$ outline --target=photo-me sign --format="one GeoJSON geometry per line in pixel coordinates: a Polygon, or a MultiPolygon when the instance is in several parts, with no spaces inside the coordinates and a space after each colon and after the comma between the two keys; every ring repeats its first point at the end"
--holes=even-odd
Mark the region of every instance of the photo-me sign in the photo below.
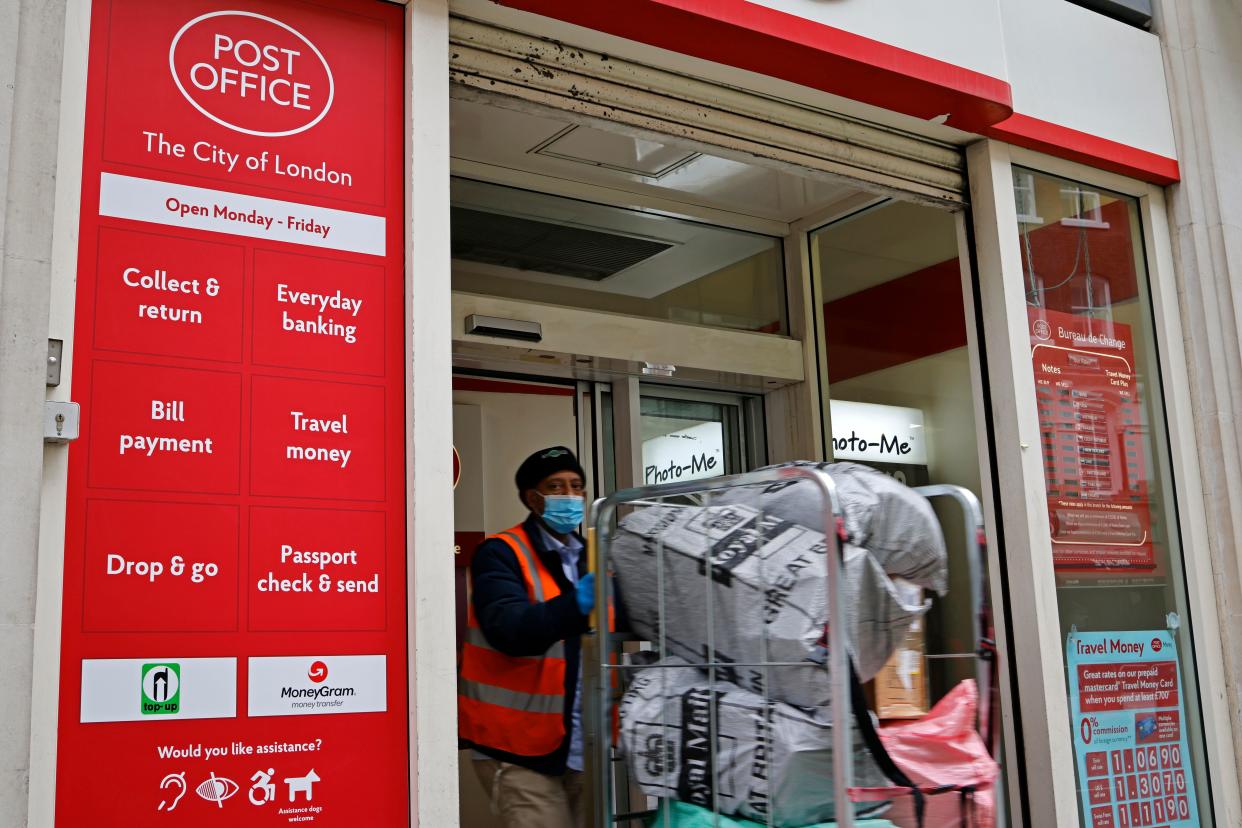
{"type": "Polygon", "coordinates": [[[81,405],[81,439],[70,446],[58,746],[56,822],[62,826],[181,825],[404,824],[408,817],[404,534],[403,9],[367,0],[97,0],[92,4],[71,397],[81,405]]]}
{"type": "Polygon", "coordinates": [[[907,486],[922,485],[928,483],[927,454],[923,412],[919,409],[840,400],[830,400],[830,413],[833,438],[833,456],[835,460],[859,462],[890,474],[907,486]]]}
{"type": "Polygon", "coordinates": [[[721,422],[705,422],[672,433],[645,440],[642,445],[643,485],[649,485],[703,479],[720,476],[725,473],[724,450],[724,428],[721,422]]]}

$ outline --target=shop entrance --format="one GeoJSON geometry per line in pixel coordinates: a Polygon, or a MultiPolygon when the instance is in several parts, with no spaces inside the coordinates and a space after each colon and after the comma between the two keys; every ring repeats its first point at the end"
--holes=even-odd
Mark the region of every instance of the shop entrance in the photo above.
{"type": "MultiPolygon", "coordinates": [[[[460,76],[452,100],[452,313],[459,617],[467,599],[465,564],[481,537],[516,524],[526,514],[512,483],[517,464],[535,449],[558,444],[574,448],[588,473],[588,499],[635,486],[737,473],[780,461],[835,458],[871,464],[910,484],[951,483],[984,493],[986,446],[975,418],[982,409],[981,373],[965,305],[970,281],[961,264],[964,222],[948,180],[934,197],[916,187],[900,195],[896,175],[877,181],[874,169],[849,177],[807,157],[805,168],[669,133],[604,123],[571,107],[555,108],[480,90],[477,76],[460,76]]],[[[961,523],[943,514],[949,549],[950,596],[937,599],[901,682],[910,692],[877,703],[886,717],[917,715],[975,673],[970,660],[940,654],[973,652],[961,523]]],[[[499,826],[471,766],[471,753],[460,753],[461,823],[468,828],[499,826]]],[[[910,154],[952,167],[951,152],[912,146],[910,154]]],[[[996,809],[1004,825],[1004,796],[996,809]]]]}

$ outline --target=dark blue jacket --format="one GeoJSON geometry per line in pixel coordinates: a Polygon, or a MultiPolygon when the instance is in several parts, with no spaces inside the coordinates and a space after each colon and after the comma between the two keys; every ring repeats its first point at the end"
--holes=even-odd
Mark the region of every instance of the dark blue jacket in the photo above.
{"type": "MultiPolygon", "coordinates": [[[[513,551],[502,539],[486,539],[476,550],[470,563],[473,608],[484,636],[495,649],[509,656],[541,656],[556,642],[563,641],[566,661],[564,718],[566,735],[560,746],[552,753],[539,757],[517,756],[482,745],[464,742],[464,746],[475,749],[489,757],[551,775],[565,773],[570,741],[572,711],[577,690],[580,658],[580,636],[588,630],[588,618],[581,614],[577,605],[575,587],[565,576],[560,554],[545,547],[540,518],[531,514],[523,524],[536,554],[558,585],[562,594],[541,603],[535,603],[529,598],[520,565],[513,551]]],[[[579,578],[586,573],[588,564],[585,548],[578,561],[579,578]]]]}

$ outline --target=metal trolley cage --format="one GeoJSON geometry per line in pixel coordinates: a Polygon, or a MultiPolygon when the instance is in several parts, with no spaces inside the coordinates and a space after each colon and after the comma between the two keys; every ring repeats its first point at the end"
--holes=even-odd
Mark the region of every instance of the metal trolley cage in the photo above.
{"type": "MultiPolygon", "coordinates": [[[[751,667],[764,671],[763,705],[770,703],[766,677],[771,669],[824,670],[831,689],[832,781],[836,825],[852,828],[855,820],[850,794],[854,776],[853,718],[843,582],[844,515],[832,475],[817,466],[795,465],[772,467],[737,475],[626,489],[595,501],[587,523],[591,572],[609,572],[609,554],[619,510],[645,506],[710,505],[710,500],[724,491],[805,480],[816,486],[824,505],[822,526],[806,527],[823,533],[826,545],[827,625],[827,658],[824,664],[808,661],[784,662],[767,660],[767,630],[764,624],[760,660],[747,663],[716,660],[710,560],[702,568],[707,599],[707,657],[689,665],[706,673],[709,691],[714,698],[719,672],[751,667]]],[[[599,828],[615,825],[641,825],[658,810],[617,807],[631,799],[625,759],[611,737],[615,706],[624,690],[625,678],[639,670],[660,668],[661,664],[629,663],[617,646],[637,637],[612,632],[597,610],[592,617],[593,634],[584,638],[582,675],[585,772],[584,808],[599,828]]],[[[927,657],[950,658],[980,657],[977,668],[980,704],[979,728],[995,755],[984,712],[989,698],[990,655],[984,587],[986,566],[982,512],[978,499],[969,490],[953,485],[930,485],[912,489],[925,498],[948,498],[963,509],[971,595],[973,638],[979,648],[975,653],[946,653],[927,657]]],[[[667,657],[664,548],[660,543],[654,563],[659,607],[660,641],[650,642],[661,662],[667,657]]],[[[714,764],[718,742],[716,708],[712,704],[709,719],[710,754],[714,764]]],[[[609,594],[608,577],[596,579],[596,608],[605,607],[609,594]]],[[[712,784],[711,811],[719,815],[718,785],[712,784]]],[[[767,825],[775,826],[776,802],[767,807],[767,825]]],[[[760,534],[754,542],[760,547],[765,540],[760,534]]],[[[688,669],[684,666],[668,666],[663,669],[688,669]]],[[[670,807],[666,797],[661,807],[670,807]]]]}

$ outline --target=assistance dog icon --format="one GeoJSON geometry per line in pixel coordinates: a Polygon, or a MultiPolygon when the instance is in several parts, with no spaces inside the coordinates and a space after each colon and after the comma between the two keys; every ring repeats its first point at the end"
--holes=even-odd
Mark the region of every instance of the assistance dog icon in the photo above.
{"type": "Polygon", "coordinates": [[[313,768],[303,777],[287,777],[283,780],[288,786],[288,796],[289,802],[295,802],[298,793],[304,793],[307,802],[313,801],[313,784],[321,780],[313,768]]]}

